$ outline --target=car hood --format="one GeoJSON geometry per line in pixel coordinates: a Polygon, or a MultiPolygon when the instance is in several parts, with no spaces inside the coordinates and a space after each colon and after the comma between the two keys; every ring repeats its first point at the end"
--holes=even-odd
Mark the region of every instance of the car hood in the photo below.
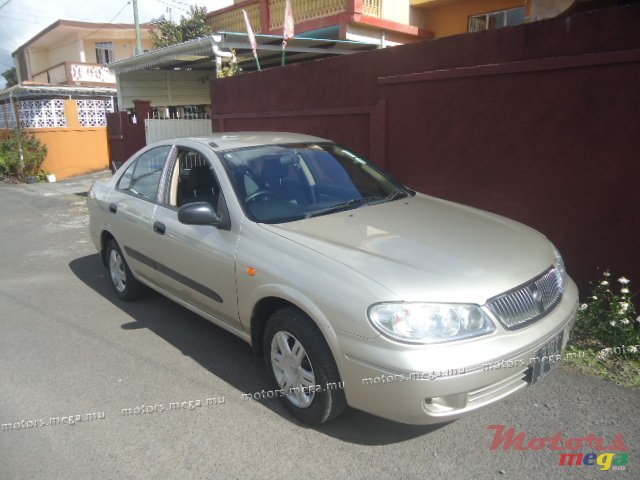
{"type": "Polygon", "coordinates": [[[272,232],[336,260],[384,286],[405,301],[463,302],[484,304],[487,299],[522,284],[550,267],[554,261],[553,247],[543,235],[524,225],[497,215],[418,193],[413,197],[288,223],[262,226],[272,232]]]}

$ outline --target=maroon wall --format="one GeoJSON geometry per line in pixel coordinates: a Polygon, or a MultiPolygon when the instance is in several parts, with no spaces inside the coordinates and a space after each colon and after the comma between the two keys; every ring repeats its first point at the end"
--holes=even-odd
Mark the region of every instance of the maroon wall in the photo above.
{"type": "Polygon", "coordinates": [[[501,30],[470,34],[263,71],[212,82],[214,123],[217,130],[285,130],[310,133],[334,139],[371,157],[400,179],[420,191],[483,208],[517,219],[545,233],[563,252],[569,269],[586,294],[587,281],[596,277],[596,267],[611,268],[615,274],[624,274],[640,285],[640,216],[635,211],[640,205],[640,43],[640,5],[633,5],[597,11],[501,30]]]}

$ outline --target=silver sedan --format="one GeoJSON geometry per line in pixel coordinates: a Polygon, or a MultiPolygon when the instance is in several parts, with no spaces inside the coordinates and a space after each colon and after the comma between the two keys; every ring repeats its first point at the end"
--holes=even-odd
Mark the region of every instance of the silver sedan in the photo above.
{"type": "Polygon", "coordinates": [[[327,140],[299,134],[246,132],[169,140],[147,146],[127,161],[110,180],[96,182],[89,194],[90,228],[93,241],[108,269],[116,295],[126,301],[138,299],[148,286],[248,342],[264,359],[273,387],[269,397],[277,397],[294,417],[310,424],[321,424],[339,415],[347,405],[399,422],[417,424],[445,422],[492,403],[540,380],[558,363],[576,312],[578,292],[554,246],[541,234],[524,225],[490,213],[415,192],[357,154],[327,140]]]}

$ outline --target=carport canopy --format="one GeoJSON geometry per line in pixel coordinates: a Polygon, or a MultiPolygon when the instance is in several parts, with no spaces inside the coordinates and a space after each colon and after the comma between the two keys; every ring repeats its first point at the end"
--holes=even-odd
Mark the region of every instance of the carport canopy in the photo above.
{"type": "MultiPolygon", "coordinates": [[[[107,64],[117,75],[140,70],[191,70],[212,71],[216,69],[216,58],[223,58],[228,62],[228,51],[235,50],[238,65],[244,72],[255,71],[257,67],[249,38],[246,33],[220,32],[213,35],[150,51],[125,59],[107,64]]],[[[351,41],[295,37],[287,42],[286,59],[287,64],[374,49],[377,45],[351,41]]],[[[259,34],[255,36],[260,64],[263,69],[280,65],[283,39],[279,36],[259,34]]]]}

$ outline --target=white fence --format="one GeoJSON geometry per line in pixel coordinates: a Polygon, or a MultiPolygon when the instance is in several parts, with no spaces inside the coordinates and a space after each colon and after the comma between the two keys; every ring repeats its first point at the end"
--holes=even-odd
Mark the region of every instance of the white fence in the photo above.
{"type": "Polygon", "coordinates": [[[212,121],[209,119],[145,119],[146,140],[147,144],[161,140],[179,137],[200,136],[212,134],[212,121]]]}

